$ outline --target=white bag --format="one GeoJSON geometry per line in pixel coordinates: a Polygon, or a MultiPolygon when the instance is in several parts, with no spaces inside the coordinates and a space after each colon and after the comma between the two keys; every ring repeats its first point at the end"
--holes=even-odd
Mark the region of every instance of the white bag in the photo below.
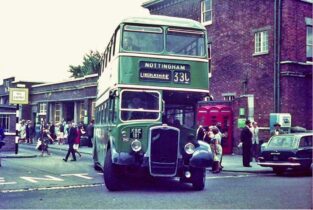
{"type": "Polygon", "coordinates": [[[42,143],[42,142],[39,138],[37,141],[36,147],[34,148],[39,149],[39,148],[42,143]]]}
{"type": "Polygon", "coordinates": [[[79,146],[79,144],[74,144],[73,147],[74,150],[78,150],[79,146]]]}

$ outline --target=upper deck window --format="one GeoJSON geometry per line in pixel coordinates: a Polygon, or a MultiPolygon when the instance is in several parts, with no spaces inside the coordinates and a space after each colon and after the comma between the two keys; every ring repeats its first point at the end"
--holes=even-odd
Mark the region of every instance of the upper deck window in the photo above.
{"type": "Polygon", "coordinates": [[[135,25],[125,25],[124,28],[123,39],[122,46],[123,50],[128,51],[158,53],[163,51],[163,32],[162,28],[158,27],[139,26],[135,25]]]}
{"type": "Polygon", "coordinates": [[[169,28],[166,35],[166,50],[171,54],[182,55],[197,56],[201,56],[201,57],[205,56],[205,36],[204,32],[195,30],[187,30],[181,29],[169,28]]]}

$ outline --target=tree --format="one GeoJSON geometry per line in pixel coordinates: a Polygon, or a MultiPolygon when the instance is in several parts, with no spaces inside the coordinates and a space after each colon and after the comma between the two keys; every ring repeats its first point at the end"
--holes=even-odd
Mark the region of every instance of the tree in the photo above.
{"type": "Polygon", "coordinates": [[[90,51],[89,54],[86,54],[83,59],[83,65],[74,66],[72,65],[69,66],[69,72],[72,74],[71,77],[77,78],[92,74],[97,73],[100,71],[100,66],[101,56],[99,52],[97,51],[90,51]]]}

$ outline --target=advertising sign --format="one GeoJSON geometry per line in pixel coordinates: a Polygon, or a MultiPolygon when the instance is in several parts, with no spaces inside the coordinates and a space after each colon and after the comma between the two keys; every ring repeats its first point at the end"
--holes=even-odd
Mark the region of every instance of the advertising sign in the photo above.
{"type": "Polygon", "coordinates": [[[9,103],[12,104],[28,104],[28,100],[29,90],[26,88],[10,88],[9,91],[9,103]]]}

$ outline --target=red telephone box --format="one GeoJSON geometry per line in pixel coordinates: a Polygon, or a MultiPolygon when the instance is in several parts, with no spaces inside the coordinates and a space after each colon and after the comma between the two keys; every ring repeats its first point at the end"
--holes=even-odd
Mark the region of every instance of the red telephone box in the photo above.
{"type": "Polygon", "coordinates": [[[233,129],[233,113],[231,107],[224,105],[203,105],[198,108],[197,117],[197,123],[198,125],[207,126],[215,126],[219,123],[221,123],[221,132],[226,136],[222,138],[223,154],[231,154],[232,152],[233,129]]]}

